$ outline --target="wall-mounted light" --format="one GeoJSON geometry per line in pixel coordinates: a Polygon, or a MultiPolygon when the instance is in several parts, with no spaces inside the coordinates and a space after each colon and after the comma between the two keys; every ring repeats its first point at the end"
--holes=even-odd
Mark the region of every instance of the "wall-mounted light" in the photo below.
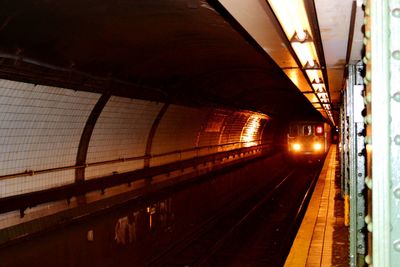
{"type": "Polygon", "coordinates": [[[325,112],[334,125],[329,97],[326,91],[326,86],[323,80],[323,75],[320,60],[318,57],[316,46],[312,34],[310,23],[306,11],[303,0],[267,0],[279,22],[297,58],[301,65],[302,66],[298,66],[304,70],[307,77],[323,108],[320,112],[326,111],[325,112]]]}

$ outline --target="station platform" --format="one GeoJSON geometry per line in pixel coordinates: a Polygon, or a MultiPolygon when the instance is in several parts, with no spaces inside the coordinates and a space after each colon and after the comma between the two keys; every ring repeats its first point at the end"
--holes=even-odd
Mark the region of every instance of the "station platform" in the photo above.
{"type": "Polygon", "coordinates": [[[311,267],[322,266],[326,267],[337,266],[349,266],[348,257],[348,228],[344,224],[344,202],[340,196],[340,169],[337,152],[337,147],[332,145],[326,158],[320,176],[318,180],[301,225],[292,246],[284,267],[299,267],[304,266],[311,267]]]}

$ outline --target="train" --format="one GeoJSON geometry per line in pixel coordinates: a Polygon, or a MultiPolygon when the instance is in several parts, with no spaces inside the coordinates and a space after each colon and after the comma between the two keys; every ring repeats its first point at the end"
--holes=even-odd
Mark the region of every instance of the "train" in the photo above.
{"type": "Polygon", "coordinates": [[[320,161],[325,158],[330,146],[331,142],[331,128],[329,124],[323,122],[315,121],[297,121],[289,123],[287,135],[287,149],[288,155],[291,159],[295,160],[320,161]]]}

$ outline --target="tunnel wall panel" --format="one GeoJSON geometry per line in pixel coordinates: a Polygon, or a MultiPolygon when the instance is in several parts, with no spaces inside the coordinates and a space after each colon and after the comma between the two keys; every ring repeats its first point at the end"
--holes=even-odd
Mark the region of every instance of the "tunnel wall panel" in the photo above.
{"type": "MultiPolygon", "coordinates": [[[[76,155],[81,135],[87,119],[99,96],[98,94],[83,92],[60,88],[4,80],[0,80],[0,175],[8,175],[28,171],[35,171],[65,166],[75,166],[76,155]]],[[[0,180],[0,197],[23,193],[68,183],[74,180],[73,171],[65,171],[49,174],[37,174],[29,177],[4,179],[0,180]]]]}
{"type": "Polygon", "coordinates": [[[220,143],[220,139],[223,128],[228,117],[234,113],[230,110],[224,109],[215,109],[211,112],[210,112],[203,126],[203,128],[198,138],[197,142],[198,146],[210,146],[215,145],[220,143]]]}
{"type": "MultiPolygon", "coordinates": [[[[206,108],[196,108],[173,105],[171,105],[162,119],[154,137],[151,154],[153,155],[168,152],[179,150],[188,149],[196,147],[197,139],[207,115],[210,110],[206,108]]],[[[164,156],[152,159],[151,164],[154,165],[159,165],[164,163],[171,162],[196,156],[196,152],[185,152],[187,153],[164,156]]]]}
{"type": "Polygon", "coordinates": [[[235,113],[227,118],[226,122],[221,134],[220,141],[221,144],[239,142],[241,141],[241,137],[242,131],[246,124],[251,114],[242,112],[235,112],[235,113]]]}
{"type": "MultiPolygon", "coordinates": [[[[85,126],[92,111],[100,97],[100,94],[4,80],[0,80],[0,177],[0,198],[55,187],[75,181],[75,167],[79,143],[85,126]],[[70,167],[63,170],[53,170],[49,173],[37,172],[60,167],[70,167]],[[5,175],[16,175],[13,177],[5,177],[5,175]]],[[[152,158],[149,165],[153,166],[242,147],[238,144],[219,147],[209,147],[235,142],[240,142],[244,131],[249,128],[251,116],[261,115],[253,112],[210,107],[193,107],[170,105],[155,128],[154,138],[148,141],[150,130],[164,104],[148,101],[112,96],[104,107],[97,120],[90,138],[86,162],[90,166],[85,169],[85,179],[91,179],[102,176],[130,171],[144,167],[144,160],[129,160],[133,157],[143,157],[146,153],[146,145],[151,143],[151,155],[166,153],[170,154],[152,158]],[[178,153],[173,152],[182,150],[189,150],[178,153]]],[[[260,135],[261,126],[257,131],[245,137],[255,138],[260,135]]]]}
{"type": "Polygon", "coordinates": [[[37,191],[58,186],[66,184],[73,183],[75,171],[72,169],[55,172],[34,175],[32,176],[25,176],[12,178],[0,181],[0,197],[10,196],[25,193],[37,191]]]}
{"type": "MultiPolygon", "coordinates": [[[[141,156],[145,154],[147,138],[153,122],[162,106],[162,103],[112,96],[104,108],[99,118],[93,131],[88,150],[87,163],[91,163],[141,156]]],[[[86,168],[85,175],[87,179],[111,174],[117,172],[124,172],[142,168],[144,163],[142,159],[135,161],[131,161],[100,165],[86,168]]]]}

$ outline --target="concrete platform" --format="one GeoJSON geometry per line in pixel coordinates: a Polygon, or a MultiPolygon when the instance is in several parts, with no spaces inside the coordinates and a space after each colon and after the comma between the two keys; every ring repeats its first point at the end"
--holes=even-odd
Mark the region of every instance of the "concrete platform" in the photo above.
{"type": "Polygon", "coordinates": [[[284,267],[298,267],[305,266],[309,267],[320,266],[348,266],[348,228],[344,226],[343,201],[340,196],[340,185],[339,181],[335,181],[335,174],[339,167],[339,163],[337,159],[337,149],[335,145],[332,145],[327,156],[321,173],[302,223],[296,237],[284,267]]]}

